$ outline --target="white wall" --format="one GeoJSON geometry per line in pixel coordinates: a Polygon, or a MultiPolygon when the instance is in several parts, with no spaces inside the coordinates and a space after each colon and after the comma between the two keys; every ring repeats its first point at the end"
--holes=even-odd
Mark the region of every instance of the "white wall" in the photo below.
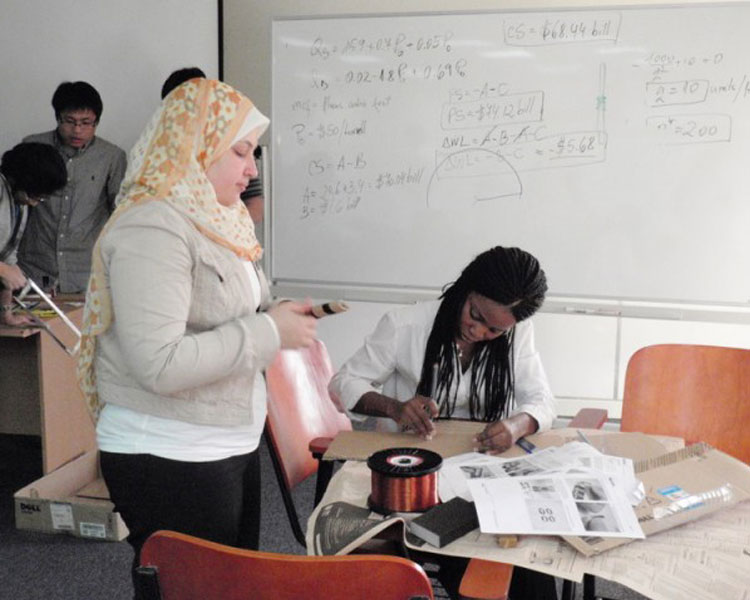
{"type": "Polygon", "coordinates": [[[104,108],[97,134],[128,151],[159,103],[162,83],[173,70],[187,66],[199,65],[210,76],[218,76],[218,0],[115,0],[3,0],[0,4],[0,129],[0,152],[7,150],[29,134],[53,129],[56,125],[50,98],[61,81],[85,80],[92,84],[102,96],[104,108]]]}

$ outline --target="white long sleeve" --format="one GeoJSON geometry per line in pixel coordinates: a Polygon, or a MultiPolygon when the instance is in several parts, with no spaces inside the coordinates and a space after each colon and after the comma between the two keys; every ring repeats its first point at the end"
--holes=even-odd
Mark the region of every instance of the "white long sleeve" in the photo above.
{"type": "MultiPolygon", "coordinates": [[[[405,402],[414,396],[420,378],[426,345],[439,304],[435,301],[395,309],[383,316],[373,332],[366,338],[363,345],[341,368],[332,379],[329,390],[335,401],[356,421],[364,417],[351,411],[365,392],[377,391],[405,402]]],[[[538,353],[535,348],[533,325],[529,319],[516,325],[514,347],[515,405],[512,414],[526,412],[537,421],[540,431],[550,428],[556,416],[555,403],[538,353]]],[[[469,377],[459,375],[457,402],[453,416],[459,418],[469,418],[469,377]]],[[[380,419],[378,428],[394,429],[394,425],[390,420],[380,419]]]]}

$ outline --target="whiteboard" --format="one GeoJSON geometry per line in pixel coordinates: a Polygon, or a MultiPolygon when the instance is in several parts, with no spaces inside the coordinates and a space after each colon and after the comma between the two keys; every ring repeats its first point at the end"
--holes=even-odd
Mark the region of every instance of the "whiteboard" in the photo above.
{"type": "Polygon", "coordinates": [[[750,28],[750,5],[662,7],[564,11],[277,19],[272,23],[272,162],[271,275],[275,282],[402,288],[438,288],[451,281],[472,257],[492,245],[520,246],[538,257],[547,273],[552,296],[748,304],[750,298],[750,70],[746,33],[750,28]]]}

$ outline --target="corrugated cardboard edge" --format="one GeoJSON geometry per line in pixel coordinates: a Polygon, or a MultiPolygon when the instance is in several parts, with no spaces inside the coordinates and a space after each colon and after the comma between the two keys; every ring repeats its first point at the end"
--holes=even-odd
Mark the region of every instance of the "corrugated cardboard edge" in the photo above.
{"type": "MultiPolygon", "coordinates": [[[[350,460],[365,461],[373,452],[398,447],[412,447],[430,450],[439,454],[444,458],[474,451],[473,437],[486,427],[486,423],[455,419],[435,421],[436,432],[431,440],[425,440],[411,432],[343,431],[338,433],[328,448],[324,456],[324,460],[350,460]]],[[[561,432],[569,430],[554,430],[525,437],[539,447],[557,446],[565,442],[561,432]]],[[[506,457],[521,456],[525,452],[515,445],[501,456],[506,457]]]]}
{"type": "MultiPolygon", "coordinates": [[[[635,509],[639,521],[646,537],[701,518],[750,498],[750,466],[704,443],[698,443],[670,453],[636,462],[634,468],[645,487],[646,497],[635,509]],[[676,485],[690,494],[699,494],[717,489],[728,484],[732,487],[732,496],[716,503],[711,502],[658,519],[653,518],[653,508],[668,506],[672,500],[659,493],[660,489],[676,485]]],[[[566,542],[586,556],[592,556],[635,540],[628,538],[610,538],[563,536],[566,542]]]]}
{"type": "MultiPolygon", "coordinates": [[[[436,432],[431,440],[425,440],[410,432],[346,431],[339,432],[329,446],[324,456],[324,460],[354,460],[365,461],[373,452],[396,447],[414,447],[435,451],[444,458],[474,451],[473,437],[485,428],[486,423],[454,419],[436,421],[436,432]]],[[[599,430],[587,430],[587,435],[593,446],[604,453],[627,457],[636,461],[645,458],[664,454],[667,449],[684,446],[679,438],[669,438],[662,436],[651,436],[634,432],[610,432],[599,430]]],[[[560,428],[527,436],[526,439],[540,448],[559,446],[569,441],[579,440],[576,429],[560,428]]],[[[525,452],[516,446],[512,446],[502,457],[522,456],[525,452]]]]}

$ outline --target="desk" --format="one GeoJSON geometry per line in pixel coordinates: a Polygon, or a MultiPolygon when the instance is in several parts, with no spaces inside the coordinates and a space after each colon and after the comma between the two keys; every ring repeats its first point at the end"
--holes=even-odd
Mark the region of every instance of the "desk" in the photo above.
{"type": "MultiPolygon", "coordinates": [[[[513,564],[578,582],[587,573],[623,584],[655,600],[673,600],[677,598],[703,598],[711,600],[750,598],[750,502],[743,502],[704,518],[610,550],[596,556],[586,557],[558,537],[522,536],[516,548],[502,548],[497,545],[495,537],[475,531],[441,549],[430,549],[436,553],[473,558],[480,558],[513,564]]],[[[309,519],[307,538],[308,549],[314,549],[315,525],[318,513],[337,500],[365,508],[370,489],[370,473],[364,462],[348,461],[334,476],[325,495],[309,519]]],[[[418,548],[425,552],[430,546],[418,548]]]]}
{"type": "MultiPolygon", "coordinates": [[[[0,327],[0,433],[31,435],[41,435],[43,458],[43,472],[47,473],[95,446],[95,431],[76,381],[76,358],[69,356],[51,337],[41,330],[29,328],[21,329],[0,327]]],[[[59,317],[45,320],[55,333],[67,343],[74,343],[74,337],[59,317]]],[[[73,323],[80,327],[83,309],[78,303],[63,303],[59,305],[73,323]]]]}

